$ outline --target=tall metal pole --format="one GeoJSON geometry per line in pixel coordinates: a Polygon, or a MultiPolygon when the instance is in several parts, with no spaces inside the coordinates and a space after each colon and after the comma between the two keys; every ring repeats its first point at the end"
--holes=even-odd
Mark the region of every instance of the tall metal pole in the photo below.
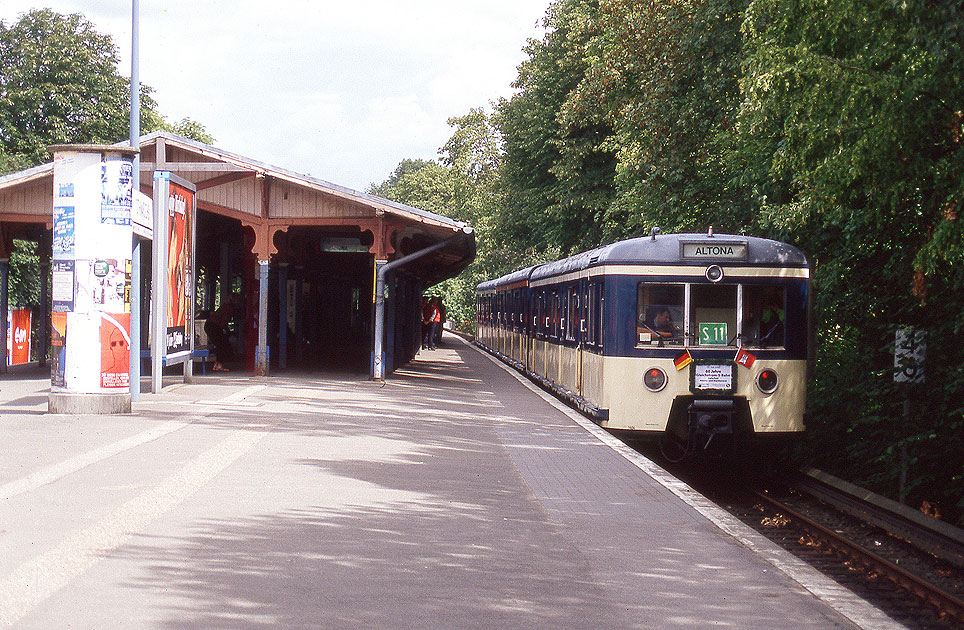
{"type": "MultiPolygon", "coordinates": [[[[140,396],[140,383],[141,363],[140,359],[141,323],[141,238],[135,233],[132,239],[132,255],[130,309],[130,392],[132,401],[138,401],[140,396]]],[[[130,144],[132,148],[139,148],[140,129],[139,114],[139,0],[132,0],[132,38],[131,61],[130,98],[130,144]]],[[[133,183],[135,195],[140,191],[140,161],[139,152],[133,156],[133,183]]]]}

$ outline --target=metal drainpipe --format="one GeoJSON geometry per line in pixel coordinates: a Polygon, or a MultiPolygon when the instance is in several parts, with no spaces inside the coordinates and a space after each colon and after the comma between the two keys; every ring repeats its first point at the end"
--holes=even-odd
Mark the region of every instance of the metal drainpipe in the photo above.
{"type": "Polygon", "coordinates": [[[445,240],[389,263],[381,267],[376,274],[375,297],[375,305],[374,358],[372,374],[373,380],[382,380],[384,376],[384,352],[383,348],[385,313],[385,279],[388,272],[398,267],[425,256],[464,239],[473,234],[473,228],[464,225],[459,233],[445,240]]]}

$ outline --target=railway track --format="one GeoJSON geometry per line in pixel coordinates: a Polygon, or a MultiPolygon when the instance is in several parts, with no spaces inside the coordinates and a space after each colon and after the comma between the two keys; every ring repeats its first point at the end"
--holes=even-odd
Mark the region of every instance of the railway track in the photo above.
{"type": "MultiPolygon", "coordinates": [[[[759,531],[853,590],[910,628],[929,630],[964,628],[964,534],[952,527],[815,470],[810,470],[789,476],[785,483],[767,488],[746,488],[749,502],[730,496],[718,502],[759,531]]],[[[715,500],[712,488],[707,495],[715,500]]]]}
{"type": "Polygon", "coordinates": [[[789,489],[779,494],[773,491],[753,490],[755,496],[765,507],[759,524],[765,529],[788,529],[802,532],[796,542],[802,554],[829,554],[845,564],[852,580],[869,582],[880,607],[909,625],[924,628],[964,627],[964,572],[959,565],[950,561],[959,559],[961,548],[958,541],[935,536],[934,530],[884,506],[876,505],[822,481],[815,485],[811,476],[803,475],[791,481],[789,489]],[[894,593],[880,583],[885,580],[900,592],[894,593]]]}
{"type": "MultiPolygon", "coordinates": [[[[774,474],[756,475],[749,471],[723,468],[709,471],[671,467],[671,471],[703,494],[788,551],[848,588],[912,630],[947,630],[964,627],[964,532],[928,516],[813,469],[786,475],[778,482],[773,482],[774,474]],[[746,479],[756,479],[745,486],[746,479]]],[[[629,444],[649,457],[658,459],[654,450],[637,443],[629,444]]]]}

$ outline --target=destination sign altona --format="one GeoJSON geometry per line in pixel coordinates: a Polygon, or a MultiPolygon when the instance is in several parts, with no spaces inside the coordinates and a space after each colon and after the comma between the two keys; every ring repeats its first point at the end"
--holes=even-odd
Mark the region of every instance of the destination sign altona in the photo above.
{"type": "Polygon", "coordinates": [[[723,242],[686,242],[682,243],[682,257],[685,259],[715,259],[746,260],[747,246],[745,242],[723,242]]]}

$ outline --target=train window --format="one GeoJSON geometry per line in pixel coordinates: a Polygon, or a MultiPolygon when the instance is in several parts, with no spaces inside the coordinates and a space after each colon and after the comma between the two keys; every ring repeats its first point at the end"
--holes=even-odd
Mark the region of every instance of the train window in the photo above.
{"type": "Polygon", "coordinates": [[[568,305],[566,340],[574,341],[578,339],[579,335],[581,317],[580,316],[580,307],[579,295],[577,286],[572,286],[568,292],[568,305]]]}
{"type": "Polygon", "coordinates": [[[585,301],[585,317],[586,321],[585,334],[585,343],[590,346],[595,346],[596,342],[595,325],[596,283],[591,283],[586,286],[585,301]]]}
{"type": "Polygon", "coordinates": [[[784,324],[785,306],[785,292],[783,286],[755,286],[749,285],[743,287],[743,323],[742,336],[744,345],[759,347],[783,347],[785,343],[785,328],[784,324]]]}
{"type": "Polygon", "coordinates": [[[513,327],[517,332],[521,330],[522,318],[522,293],[520,289],[516,289],[513,293],[513,309],[512,323],[513,327]]]}
{"type": "Polygon", "coordinates": [[[684,307],[684,286],[680,284],[660,284],[643,282],[639,283],[637,292],[636,341],[637,345],[683,345],[684,339],[682,326],[684,307]]]}
{"type": "Polygon", "coordinates": [[[558,291],[552,291],[550,295],[550,324],[548,333],[551,338],[556,339],[559,337],[560,323],[560,299],[558,291]]]}
{"type": "Polygon", "coordinates": [[[545,297],[545,291],[538,291],[536,298],[536,325],[537,337],[544,340],[546,332],[546,320],[545,297]]]}
{"type": "Polygon", "coordinates": [[[725,346],[735,342],[737,335],[737,286],[718,284],[694,284],[691,288],[691,300],[689,330],[695,345],[708,346],[725,346]]]}
{"type": "Polygon", "coordinates": [[[568,291],[563,290],[560,296],[560,316],[561,314],[559,333],[560,339],[566,339],[568,336],[568,314],[569,310],[570,296],[568,291]]]}
{"type": "Polygon", "coordinates": [[[597,299],[595,303],[597,311],[596,322],[596,340],[597,344],[600,348],[604,346],[605,342],[604,338],[603,315],[605,311],[604,307],[605,303],[605,286],[601,281],[598,285],[597,299]]]}

